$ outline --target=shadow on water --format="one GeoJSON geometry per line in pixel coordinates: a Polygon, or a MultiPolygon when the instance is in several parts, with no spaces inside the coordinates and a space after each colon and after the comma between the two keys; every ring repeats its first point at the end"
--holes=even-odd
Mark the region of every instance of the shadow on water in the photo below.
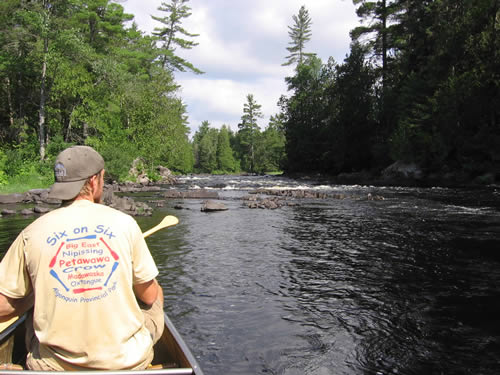
{"type": "Polygon", "coordinates": [[[496,373],[500,367],[497,357],[500,340],[498,321],[500,314],[498,255],[494,249],[500,249],[498,214],[487,217],[474,215],[465,220],[462,212],[441,210],[436,216],[432,206],[423,208],[410,207],[394,209],[392,201],[374,204],[366,202],[344,202],[327,207],[308,206],[296,210],[296,216],[285,230],[291,239],[282,246],[290,253],[289,262],[283,266],[285,276],[289,281],[288,292],[297,304],[291,309],[293,319],[311,327],[310,336],[319,337],[322,343],[313,362],[318,369],[324,368],[335,369],[334,373],[398,374],[449,373],[496,373]],[[486,221],[492,233],[473,233],[465,238],[456,236],[457,228],[485,227],[486,221]],[[477,352],[479,347],[482,354],[478,359],[477,352]]]}

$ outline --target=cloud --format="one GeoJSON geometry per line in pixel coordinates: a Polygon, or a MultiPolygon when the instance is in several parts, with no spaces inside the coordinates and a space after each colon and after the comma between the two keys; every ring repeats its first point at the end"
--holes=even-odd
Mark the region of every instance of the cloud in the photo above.
{"type": "Polygon", "coordinates": [[[181,93],[181,97],[190,99],[187,102],[188,112],[191,113],[189,122],[192,129],[197,128],[202,121],[206,120],[210,122],[212,126],[220,128],[223,124],[230,125],[232,129],[236,129],[240,119],[243,114],[243,105],[246,103],[248,94],[252,94],[256,102],[262,106],[261,111],[263,112],[264,118],[258,121],[262,129],[266,127],[270,116],[276,114],[278,110],[276,105],[280,96],[286,89],[283,79],[270,77],[260,79],[254,82],[242,82],[225,79],[203,79],[196,77],[187,77],[178,81],[182,85],[181,93]]]}
{"type": "MultiPolygon", "coordinates": [[[[358,24],[353,3],[349,0],[317,0],[305,2],[304,0],[254,0],[250,1],[218,0],[192,0],[188,4],[191,8],[192,15],[183,21],[183,26],[191,33],[201,34],[193,39],[200,44],[191,50],[177,50],[178,54],[206,73],[202,75],[195,75],[191,73],[176,73],[176,79],[182,87],[180,94],[187,107],[192,136],[203,120],[207,120],[214,126],[230,125],[233,130],[237,130],[237,125],[240,120],[247,94],[253,94],[257,103],[261,104],[265,117],[259,124],[263,127],[267,124],[270,115],[277,113],[278,109],[276,104],[280,96],[287,93],[284,78],[292,74],[294,68],[281,66],[288,54],[286,49],[289,45],[288,27],[293,25],[292,17],[304,3],[312,20],[312,38],[306,45],[307,51],[316,53],[324,62],[332,55],[338,63],[342,61],[349,50],[349,31],[358,24]]],[[[157,0],[129,0],[122,3],[127,12],[134,14],[136,22],[141,30],[150,34],[158,24],[151,19],[151,15],[160,16],[165,15],[156,9],[161,2],[157,0]]]]}

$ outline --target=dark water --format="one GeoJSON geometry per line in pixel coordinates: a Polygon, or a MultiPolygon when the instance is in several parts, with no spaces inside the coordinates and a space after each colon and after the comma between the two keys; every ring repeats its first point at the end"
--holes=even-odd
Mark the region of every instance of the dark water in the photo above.
{"type": "MultiPolygon", "coordinates": [[[[144,230],[156,224],[166,213],[175,215],[181,220],[178,226],[158,232],[147,239],[159,267],[167,311],[207,374],[381,374],[499,374],[500,368],[500,186],[471,190],[332,186],[267,177],[184,178],[182,188],[213,188],[221,194],[229,211],[208,214],[200,211],[201,200],[171,200],[155,210],[153,217],[137,219],[144,230]],[[240,198],[256,187],[306,188],[345,195],[347,199],[297,200],[297,206],[268,210],[245,208],[240,198]],[[368,193],[385,197],[380,201],[366,200],[368,193]],[[184,210],[174,210],[175,204],[182,204],[184,210]]],[[[4,250],[28,220],[18,217],[0,219],[0,246],[4,250]]],[[[138,198],[147,201],[162,199],[157,192],[138,198]]]]}

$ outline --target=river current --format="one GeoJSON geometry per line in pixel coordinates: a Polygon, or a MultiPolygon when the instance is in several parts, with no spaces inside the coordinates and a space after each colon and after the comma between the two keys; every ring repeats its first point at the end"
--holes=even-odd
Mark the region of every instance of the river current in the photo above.
{"type": "MultiPolygon", "coordinates": [[[[165,293],[165,309],[207,375],[232,374],[340,375],[363,374],[499,374],[500,367],[500,186],[491,186],[479,189],[411,188],[330,185],[312,180],[293,180],[280,177],[185,176],[175,188],[187,190],[208,189],[218,192],[228,211],[212,213],[201,212],[201,199],[166,200],[157,192],[136,194],[134,198],[149,202],[154,208],[153,216],[136,218],[142,229],[147,230],[168,214],[177,216],[180,222],[177,226],[160,231],[146,239],[160,270],[159,278],[165,293]],[[289,199],[290,205],[273,210],[247,208],[242,198],[257,188],[314,190],[337,196],[329,199],[289,199]]],[[[33,219],[16,216],[0,218],[0,250],[5,251],[18,232],[33,219]]]]}

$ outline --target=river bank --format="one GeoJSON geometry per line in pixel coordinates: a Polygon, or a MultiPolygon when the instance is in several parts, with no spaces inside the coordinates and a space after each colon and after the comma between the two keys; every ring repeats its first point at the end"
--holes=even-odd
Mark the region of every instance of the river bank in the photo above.
{"type": "Polygon", "coordinates": [[[350,185],[406,187],[416,187],[473,188],[482,187],[490,185],[500,185],[500,172],[494,170],[483,173],[473,173],[464,169],[451,169],[444,167],[439,171],[429,171],[421,168],[417,165],[413,163],[396,162],[382,170],[366,170],[358,172],[346,173],[335,175],[296,173],[285,173],[287,177],[295,179],[309,179],[314,178],[328,184],[350,185]]]}
{"type": "MultiPolygon", "coordinates": [[[[312,186],[354,186],[428,188],[439,187],[444,188],[471,189],[489,187],[494,188],[500,186],[499,174],[489,173],[475,177],[463,171],[448,171],[444,170],[440,173],[427,173],[414,164],[408,164],[397,162],[382,171],[366,171],[340,174],[334,176],[321,174],[291,173],[285,173],[278,176],[274,175],[257,176],[252,174],[243,174],[225,175],[229,178],[262,177],[270,179],[281,177],[290,181],[306,182],[312,186]]],[[[203,186],[195,192],[185,192],[181,183],[183,176],[174,177],[169,170],[161,182],[153,182],[138,173],[138,182],[134,182],[106,184],[103,199],[105,204],[118,209],[133,216],[151,216],[153,209],[149,203],[135,199],[133,194],[164,191],[163,198],[178,199],[219,199],[218,194],[205,190],[226,189],[226,185],[203,186]]],[[[25,216],[43,214],[60,206],[61,201],[48,198],[48,189],[32,189],[24,193],[0,194],[0,217],[9,215],[20,214],[25,216]]],[[[265,198],[247,199],[246,206],[250,208],[278,208],[290,203],[274,198],[270,200],[265,198]]],[[[193,174],[185,177],[196,179],[212,179],[218,177],[205,174],[193,174]]],[[[371,194],[367,196],[356,196],[350,198],[357,199],[380,200],[384,197],[371,194]]],[[[285,197],[290,196],[289,192],[285,190],[280,193],[260,191],[266,195],[285,197]]],[[[316,194],[308,194],[307,189],[302,189],[301,194],[294,192],[291,197],[311,197],[316,194]]],[[[323,197],[330,198],[343,199],[344,195],[330,194],[323,197]]],[[[154,206],[160,206],[165,204],[159,200],[154,200],[150,202],[154,206]]],[[[176,208],[182,208],[181,204],[177,204],[176,208]]]]}

